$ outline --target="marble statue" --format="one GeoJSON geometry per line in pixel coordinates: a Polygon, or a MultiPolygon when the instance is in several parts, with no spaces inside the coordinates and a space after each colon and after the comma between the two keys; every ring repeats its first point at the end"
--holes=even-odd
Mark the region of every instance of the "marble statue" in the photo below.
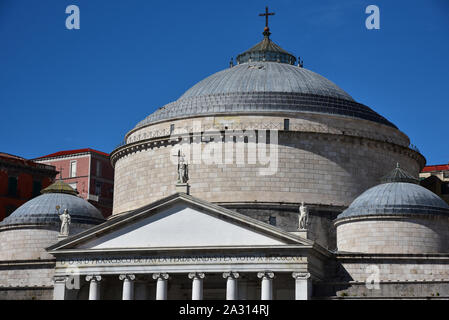
{"type": "Polygon", "coordinates": [[[181,153],[178,153],[178,183],[187,183],[188,179],[188,166],[184,159],[184,156],[181,155],[181,153]]]}
{"type": "Polygon", "coordinates": [[[307,229],[308,223],[309,210],[308,209],[304,204],[304,202],[302,202],[300,207],[299,210],[299,228],[300,230],[304,230],[307,229]]]}
{"type": "Polygon", "coordinates": [[[67,209],[65,209],[63,213],[59,215],[61,222],[60,236],[68,236],[69,234],[69,226],[71,222],[71,218],[67,209]]]}

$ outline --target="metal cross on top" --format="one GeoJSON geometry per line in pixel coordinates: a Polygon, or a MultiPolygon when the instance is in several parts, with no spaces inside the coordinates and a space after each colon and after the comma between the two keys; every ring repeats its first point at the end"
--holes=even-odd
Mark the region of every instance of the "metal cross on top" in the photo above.
{"type": "Polygon", "coordinates": [[[261,16],[265,16],[266,22],[266,28],[268,28],[269,16],[275,15],[275,13],[269,13],[269,10],[267,5],[265,13],[261,14],[258,15],[261,16]]]}

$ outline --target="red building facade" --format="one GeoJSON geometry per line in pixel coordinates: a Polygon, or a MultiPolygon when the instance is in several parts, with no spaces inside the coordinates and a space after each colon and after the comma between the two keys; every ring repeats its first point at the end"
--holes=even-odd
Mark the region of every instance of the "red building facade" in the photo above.
{"type": "Polygon", "coordinates": [[[54,166],[42,164],[16,156],[4,153],[0,153],[0,222],[23,204],[35,197],[40,195],[41,190],[47,187],[53,182],[57,172],[54,166]]]}
{"type": "Polygon", "coordinates": [[[100,210],[105,218],[112,214],[114,171],[110,163],[108,154],[94,149],[87,148],[77,150],[61,151],[35,159],[33,160],[39,163],[55,166],[58,173],[57,178],[61,179],[78,191],[80,197],[88,201],[100,210]]]}

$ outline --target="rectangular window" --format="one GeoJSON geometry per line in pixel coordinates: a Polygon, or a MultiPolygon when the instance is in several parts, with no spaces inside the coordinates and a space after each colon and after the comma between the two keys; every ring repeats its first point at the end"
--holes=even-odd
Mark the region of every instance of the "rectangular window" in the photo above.
{"type": "Polygon", "coordinates": [[[289,131],[289,126],[290,122],[289,119],[284,119],[284,131],[289,131]]]}
{"type": "Polygon", "coordinates": [[[173,124],[171,124],[170,127],[170,134],[172,134],[173,133],[175,129],[175,125],[173,124]]]}
{"type": "Polygon", "coordinates": [[[269,224],[275,226],[276,226],[276,217],[272,216],[270,216],[269,219],[269,224]]]}
{"type": "Polygon", "coordinates": [[[100,161],[97,161],[96,164],[96,175],[99,177],[101,177],[102,171],[102,165],[100,161]]]}
{"type": "Polygon", "coordinates": [[[39,196],[42,188],[42,184],[41,181],[33,181],[33,197],[39,196]]]}
{"type": "Polygon", "coordinates": [[[100,196],[101,194],[102,183],[100,182],[96,182],[95,185],[95,195],[100,196]]]}
{"type": "Polygon", "coordinates": [[[9,177],[8,180],[8,195],[13,197],[17,196],[17,190],[18,184],[17,177],[9,177]]]}
{"type": "Polygon", "coordinates": [[[75,161],[71,161],[70,164],[70,177],[76,177],[77,173],[77,162],[75,161]]]}

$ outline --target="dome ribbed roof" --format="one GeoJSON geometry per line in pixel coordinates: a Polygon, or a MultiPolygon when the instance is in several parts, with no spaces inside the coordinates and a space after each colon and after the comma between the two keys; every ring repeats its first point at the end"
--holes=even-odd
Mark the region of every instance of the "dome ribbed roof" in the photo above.
{"type": "Polygon", "coordinates": [[[144,126],[155,122],[178,118],[211,115],[249,113],[254,114],[280,112],[296,112],[319,113],[345,116],[358,118],[378,122],[396,128],[393,124],[368,107],[354,101],[352,97],[332,82],[316,73],[300,67],[284,63],[270,62],[252,62],[238,65],[216,73],[201,81],[183,94],[178,100],[159,109],[139,123],[136,127],[144,126]]]}
{"type": "Polygon", "coordinates": [[[379,215],[427,214],[440,215],[445,215],[449,216],[449,205],[437,195],[429,190],[417,184],[417,179],[402,169],[398,165],[395,169],[383,178],[384,183],[371,188],[364,192],[352,202],[350,206],[337,217],[337,219],[360,216],[379,215]]]}
{"type": "Polygon", "coordinates": [[[188,98],[212,95],[220,95],[234,93],[253,93],[257,92],[268,93],[274,92],[285,93],[295,93],[311,95],[317,95],[353,101],[352,97],[332,82],[318,74],[304,68],[283,63],[271,62],[254,62],[241,64],[214,74],[201,81],[183,94],[179,100],[188,98]]]}
{"type": "Polygon", "coordinates": [[[14,211],[11,215],[4,219],[0,224],[0,228],[4,226],[35,224],[60,224],[60,220],[56,207],[59,206],[59,213],[62,213],[67,208],[71,217],[72,223],[89,224],[98,224],[104,222],[104,218],[98,209],[85,200],[73,194],[74,190],[62,181],[58,181],[43,191],[43,194],[27,202],[14,211]]]}
{"type": "MultiPolygon", "coordinates": [[[[351,96],[331,81],[314,72],[303,68],[302,60],[295,66],[296,58],[269,39],[271,34],[266,20],[266,26],[263,33],[264,39],[250,49],[237,56],[238,65],[234,67],[232,61],[230,68],[216,73],[201,81],[188,90],[176,101],[168,104],[159,109],[137,124],[136,128],[157,122],[180,118],[226,114],[247,114],[299,112],[330,114],[364,119],[384,124],[396,128],[393,124],[368,107],[354,101],[351,96]]],[[[269,13],[264,14],[267,18],[269,13]]]]}

